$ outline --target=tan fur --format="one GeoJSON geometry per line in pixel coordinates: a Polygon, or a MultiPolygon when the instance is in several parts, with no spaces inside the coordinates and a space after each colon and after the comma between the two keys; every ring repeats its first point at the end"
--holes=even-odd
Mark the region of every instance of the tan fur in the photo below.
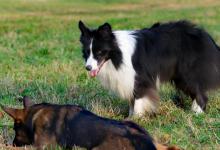
{"type": "MultiPolygon", "coordinates": [[[[51,122],[51,118],[53,117],[53,113],[54,113],[53,109],[49,108],[41,108],[34,116],[32,120],[33,124],[34,124],[39,128],[36,128],[34,138],[34,142],[35,140],[34,146],[38,148],[36,149],[43,149],[47,147],[50,147],[57,144],[56,138],[55,135],[48,135],[45,131],[44,133],[43,127],[46,126],[50,126],[51,122]]],[[[58,117],[57,119],[59,120],[63,118],[58,117]]],[[[58,129],[60,129],[59,127],[58,125],[58,129]]]]}
{"type": "MultiPolygon", "coordinates": [[[[176,147],[168,147],[164,145],[154,142],[150,136],[145,130],[145,129],[130,121],[121,121],[120,123],[116,121],[109,121],[109,119],[104,119],[89,112],[78,106],[72,105],[56,105],[43,103],[31,107],[31,103],[26,97],[24,104],[24,109],[18,109],[8,108],[0,105],[4,111],[12,117],[17,126],[16,130],[17,130],[13,143],[15,145],[20,146],[33,144],[37,149],[37,150],[41,150],[45,148],[54,149],[58,143],[62,147],[66,148],[70,148],[79,143],[88,143],[93,142],[98,144],[92,147],[93,150],[111,150],[115,149],[126,150],[143,149],[154,148],[154,144],[157,150],[180,150],[176,147]],[[70,141],[76,137],[81,141],[70,141]],[[24,123],[29,130],[24,130],[27,128],[22,128],[24,123]],[[87,128],[90,124],[94,127],[93,129],[87,128]],[[91,138],[97,139],[95,138],[98,136],[97,140],[94,142],[91,138]],[[92,131],[91,137],[87,137],[92,131]],[[91,123],[90,119],[94,119],[91,123]],[[35,132],[28,132],[32,130],[35,132]],[[30,121],[32,123],[30,126],[30,121]],[[104,124],[104,128],[102,127],[104,124]],[[94,128],[95,132],[93,132],[94,128]],[[82,132],[86,131],[86,133],[82,132]]],[[[83,146],[86,148],[91,148],[91,145],[87,145],[79,144],[79,146],[83,146]]]]}
{"type": "Polygon", "coordinates": [[[133,150],[135,149],[131,142],[126,138],[120,137],[121,136],[112,135],[108,135],[108,136],[104,142],[100,145],[92,149],[93,150],[103,150],[110,149],[108,150],[113,149],[111,150],[115,149],[115,145],[118,145],[118,149],[121,150],[133,150]],[[112,143],[110,146],[109,143],[112,143]]]}
{"type": "Polygon", "coordinates": [[[168,146],[155,142],[154,143],[155,145],[157,150],[179,150],[181,149],[175,146],[168,147],[168,146]]]}
{"type": "Polygon", "coordinates": [[[33,115],[32,121],[32,125],[34,123],[37,118],[39,118],[40,114],[41,116],[43,112],[43,109],[40,109],[37,113],[33,115]]]}

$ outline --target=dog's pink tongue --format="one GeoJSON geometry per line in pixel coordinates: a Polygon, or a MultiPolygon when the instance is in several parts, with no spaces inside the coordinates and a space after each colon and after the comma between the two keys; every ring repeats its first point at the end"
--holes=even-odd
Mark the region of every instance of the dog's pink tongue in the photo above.
{"type": "Polygon", "coordinates": [[[98,73],[98,70],[91,70],[89,73],[91,77],[95,77],[98,73]]]}

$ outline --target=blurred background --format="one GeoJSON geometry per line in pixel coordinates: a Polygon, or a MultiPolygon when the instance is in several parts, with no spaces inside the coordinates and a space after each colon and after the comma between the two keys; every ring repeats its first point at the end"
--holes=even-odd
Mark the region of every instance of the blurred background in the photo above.
{"type": "MultiPolygon", "coordinates": [[[[37,104],[42,101],[61,104],[78,104],[102,116],[119,120],[123,120],[128,114],[128,106],[127,102],[120,99],[112,93],[103,89],[96,79],[90,79],[85,71],[81,51],[81,46],[79,40],[80,33],[78,29],[78,21],[82,19],[89,27],[95,28],[108,21],[112,26],[114,30],[130,30],[148,27],[157,22],[164,22],[184,19],[189,20],[208,31],[220,46],[220,0],[168,0],[164,1],[160,0],[0,0],[0,103],[9,106],[21,108],[21,103],[17,99],[22,96],[29,95],[37,104]]],[[[147,116],[141,119],[134,119],[134,121],[144,127],[159,141],[166,144],[177,145],[184,149],[202,149],[207,150],[211,149],[216,150],[220,148],[220,91],[208,93],[210,100],[206,114],[197,116],[190,111],[191,101],[187,96],[183,109],[175,106],[173,102],[176,92],[171,84],[167,84],[161,87],[160,95],[162,100],[159,113],[157,117],[151,118],[147,116]]],[[[1,114],[0,117],[0,144],[10,143],[13,137],[12,120],[6,115],[1,114]]]]}

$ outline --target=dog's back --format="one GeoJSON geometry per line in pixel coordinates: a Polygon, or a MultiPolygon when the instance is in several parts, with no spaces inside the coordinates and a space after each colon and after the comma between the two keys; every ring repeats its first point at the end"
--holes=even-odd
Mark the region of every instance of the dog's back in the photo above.
{"type": "Polygon", "coordinates": [[[36,129],[35,132],[35,137],[40,137],[34,142],[38,143],[42,143],[40,145],[54,144],[57,143],[63,147],[70,148],[75,145],[89,149],[94,149],[98,150],[105,149],[124,149],[131,150],[138,149],[143,149],[156,150],[152,138],[144,130],[139,127],[135,123],[124,121],[126,122],[122,122],[113,120],[100,117],[80,107],[72,105],[67,105],[59,106],[61,105],[42,104],[34,106],[30,109],[33,113],[32,122],[36,129]]]}
{"type": "MultiPolygon", "coordinates": [[[[74,105],[58,105],[45,103],[39,104],[32,104],[28,99],[24,99],[24,109],[19,109],[9,108],[2,106],[3,110],[11,116],[14,120],[15,137],[13,143],[16,146],[33,145],[37,147],[38,149],[42,149],[46,146],[54,146],[59,145],[62,147],[71,149],[74,146],[78,146],[83,147],[88,149],[101,150],[105,149],[106,150],[118,149],[119,150],[123,149],[130,150],[156,150],[156,149],[160,150],[162,145],[156,143],[149,135],[146,131],[136,124],[132,122],[128,121],[118,121],[110,119],[100,117],[78,106],[74,105]]],[[[168,147],[162,146],[166,149],[168,147]]]]}

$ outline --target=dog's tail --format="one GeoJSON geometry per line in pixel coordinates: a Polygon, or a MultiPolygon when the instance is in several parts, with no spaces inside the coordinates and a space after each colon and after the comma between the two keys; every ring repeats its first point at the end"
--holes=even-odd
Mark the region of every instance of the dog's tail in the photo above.
{"type": "Polygon", "coordinates": [[[154,143],[154,144],[157,150],[179,150],[181,149],[175,146],[168,146],[155,142],[154,143]]]}

